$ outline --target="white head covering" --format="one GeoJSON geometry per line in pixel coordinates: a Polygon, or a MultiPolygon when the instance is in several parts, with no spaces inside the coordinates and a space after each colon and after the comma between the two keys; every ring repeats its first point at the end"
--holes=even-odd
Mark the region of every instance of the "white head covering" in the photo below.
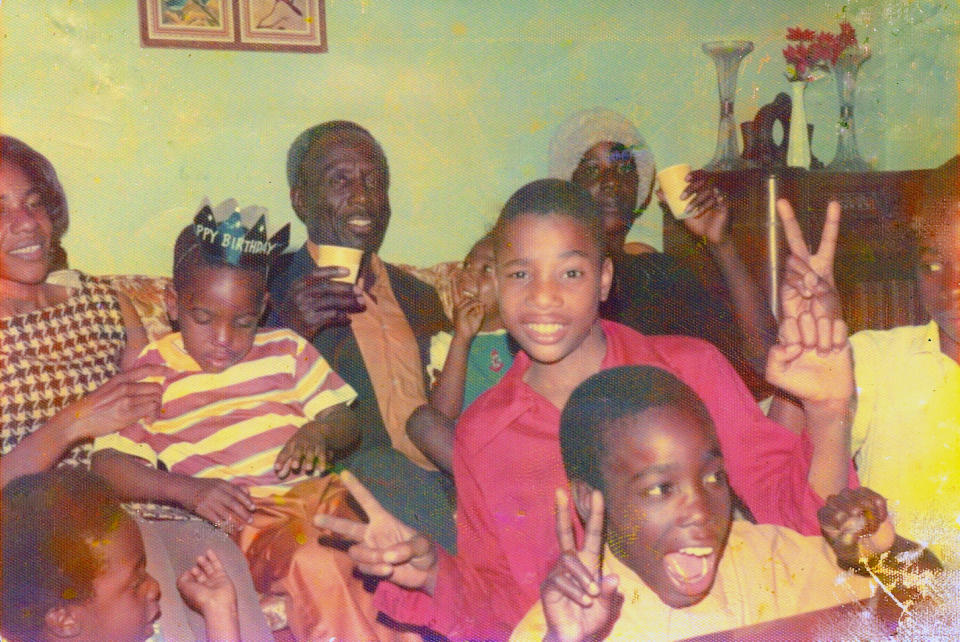
{"type": "Polygon", "coordinates": [[[627,147],[633,155],[638,175],[637,207],[644,205],[648,199],[652,188],[655,169],[653,154],[633,124],[624,116],[608,109],[599,107],[574,113],[557,128],[550,143],[549,152],[549,173],[551,177],[570,180],[585,153],[596,144],[604,141],[620,143],[627,147]]]}

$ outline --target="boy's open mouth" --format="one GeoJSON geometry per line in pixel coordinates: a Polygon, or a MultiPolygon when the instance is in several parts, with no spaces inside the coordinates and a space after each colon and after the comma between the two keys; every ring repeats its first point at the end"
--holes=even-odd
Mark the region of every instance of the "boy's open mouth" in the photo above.
{"type": "Polygon", "coordinates": [[[667,575],[681,593],[692,596],[703,594],[710,588],[714,578],[716,555],[713,547],[701,546],[683,548],[676,552],[664,555],[662,562],[667,575]]]}

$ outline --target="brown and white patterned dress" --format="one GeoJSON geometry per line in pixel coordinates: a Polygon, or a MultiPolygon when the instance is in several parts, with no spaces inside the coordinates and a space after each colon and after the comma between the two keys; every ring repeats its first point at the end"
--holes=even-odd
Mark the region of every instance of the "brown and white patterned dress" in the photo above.
{"type": "MultiPolygon", "coordinates": [[[[41,426],[62,408],[93,391],[118,372],[126,340],[124,323],[118,300],[112,289],[96,279],[73,271],[52,273],[47,281],[71,288],[73,294],[64,302],[38,310],[0,319],[0,407],[2,443],[0,455],[8,453],[22,440],[41,426]]],[[[90,449],[88,444],[74,449],[64,461],[83,462],[90,449]]]]}

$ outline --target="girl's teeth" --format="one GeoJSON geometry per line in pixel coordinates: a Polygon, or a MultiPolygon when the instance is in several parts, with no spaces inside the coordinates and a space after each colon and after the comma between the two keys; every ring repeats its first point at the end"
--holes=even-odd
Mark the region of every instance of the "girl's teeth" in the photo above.
{"type": "Polygon", "coordinates": [[[27,247],[21,248],[11,251],[11,254],[27,254],[35,252],[40,249],[40,245],[32,245],[27,247]]]}
{"type": "Polygon", "coordinates": [[[551,334],[557,331],[561,328],[560,324],[528,324],[528,326],[535,332],[539,334],[551,334]]]}

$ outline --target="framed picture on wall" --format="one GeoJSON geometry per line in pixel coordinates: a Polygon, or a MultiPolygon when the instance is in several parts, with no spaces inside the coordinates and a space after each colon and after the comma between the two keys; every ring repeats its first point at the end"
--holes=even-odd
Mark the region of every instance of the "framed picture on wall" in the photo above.
{"type": "Polygon", "coordinates": [[[323,0],[138,0],[142,46],[302,52],[323,52],[327,50],[323,0]]]}

